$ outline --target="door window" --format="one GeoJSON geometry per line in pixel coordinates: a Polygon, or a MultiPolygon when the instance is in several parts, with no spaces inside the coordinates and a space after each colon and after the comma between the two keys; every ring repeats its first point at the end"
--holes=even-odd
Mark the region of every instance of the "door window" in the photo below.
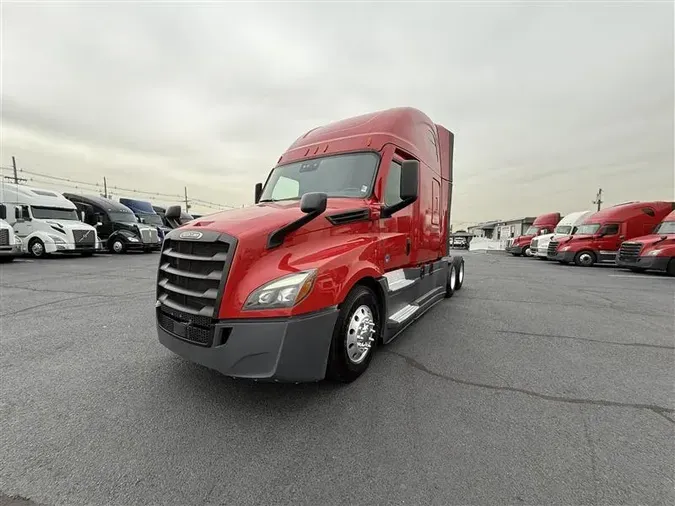
{"type": "Polygon", "coordinates": [[[618,234],[619,230],[619,225],[617,224],[607,224],[601,228],[600,233],[609,236],[618,234]]]}
{"type": "Polygon", "coordinates": [[[387,207],[398,203],[401,201],[400,194],[401,170],[401,164],[393,160],[390,165],[384,192],[384,202],[387,207]]]}

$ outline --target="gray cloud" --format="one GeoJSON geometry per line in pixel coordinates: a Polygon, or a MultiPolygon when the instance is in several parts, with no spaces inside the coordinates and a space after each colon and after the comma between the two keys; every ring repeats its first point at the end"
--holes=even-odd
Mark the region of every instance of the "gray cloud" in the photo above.
{"type": "Polygon", "coordinates": [[[246,3],[199,4],[103,3],[2,5],[3,143],[0,162],[7,167],[13,154],[26,169],[73,178],[133,182],[134,187],[179,195],[187,185],[193,197],[235,205],[250,202],[253,183],[264,178],[285,148],[307,129],[343,117],[398,105],[416,106],[456,133],[454,222],[460,222],[588,208],[597,188],[602,186],[608,203],[640,199],[673,198],[673,60],[673,5],[665,3],[587,4],[326,3],[246,3]]]}

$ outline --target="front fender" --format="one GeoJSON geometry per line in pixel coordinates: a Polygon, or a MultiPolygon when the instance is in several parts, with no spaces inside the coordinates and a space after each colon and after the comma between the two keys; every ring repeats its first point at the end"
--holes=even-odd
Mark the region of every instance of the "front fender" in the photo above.
{"type": "MultiPolygon", "coordinates": [[[[120,239],[126,244],[130,244],[128,233],[131,233],[129,232],[125,233],[121,230],[116,230],[110,234],[106,242],[107,244],[111,244],[114,240],[119,238],[120,239]]],[[[134,237],[138,237],[135,234],[134,237]]]]}

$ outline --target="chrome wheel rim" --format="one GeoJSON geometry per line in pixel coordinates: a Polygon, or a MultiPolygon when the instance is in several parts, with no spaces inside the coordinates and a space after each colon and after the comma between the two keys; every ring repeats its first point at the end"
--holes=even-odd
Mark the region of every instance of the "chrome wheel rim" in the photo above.
{"type": "Polygon", "coordinates": [[[44,248],[42,244],[38,241],[35,241],[32,246],[31,250],[34,256],[41,256],[44,252],[44,248]]]}
{"type": "Polygon", "coordinates": [[[455,291],[456,281],[456,269],[454,265],[451,268],[449,276],[450,276],[449,282],[450,284],[451,291],[455,291]]]}
{"type": "Polygon", "coordinates": [[[113,249],[116,253],[120,253],[122,251],[123,247],[122,243],[119,241],[115,241],[113,244],[113,249]]]}
{"type": "Polygon", "coordinates": [[[462,282],[463,284],[464,274],[464,264],[462,263],[459,268],[459,274],[458,276],[460,285],[462,282]]]}
{"type": "Polygon", "coordinates": [[[375,324],[373,314],[369,306],[365,305],[361,305],[352,313],[347,330],[346,343],[347,356],[352,363],[359,364],[363,362],[368,355],[374,342],[375,324]]]}
{"type": "Polygon", "coordinates": [[[527,247],[525,251],[525,255],[529,257],[532,256],[532,252],[530,247],[527,247]]]}
{"type": "Polygon", "coordinates": [[[592,256],[588,253],[582,253],[579,258],[581,263],[584,265],[588,265],[592,264],[592,256]]]}

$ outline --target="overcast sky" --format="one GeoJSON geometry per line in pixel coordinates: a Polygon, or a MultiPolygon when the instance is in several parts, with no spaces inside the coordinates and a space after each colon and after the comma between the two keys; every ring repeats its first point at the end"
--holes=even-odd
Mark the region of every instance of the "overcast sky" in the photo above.
{"type": "MultiPolygon", "coordinates": [[[[310,128],[345,117],[399,105],[415,106],[456,134],[454,214],[455,230],[471,222],[589,209],[600,186],[607,205],[630,200],[674,199],[674,92],[673,3],[477,3],[181,3],[34,3],[2,5],[2,167],[10,167],[12,154],[25,170],[88,182],[102,182],[147,191],[181,195],[185,185],[191,197],[222,204],[239,205],[252,202],[254,183],[263,180],[287,146],[310,128]]],[[[44,178],[32,180],[33,185],[68,190],[43,183],[44,178]]]]}

